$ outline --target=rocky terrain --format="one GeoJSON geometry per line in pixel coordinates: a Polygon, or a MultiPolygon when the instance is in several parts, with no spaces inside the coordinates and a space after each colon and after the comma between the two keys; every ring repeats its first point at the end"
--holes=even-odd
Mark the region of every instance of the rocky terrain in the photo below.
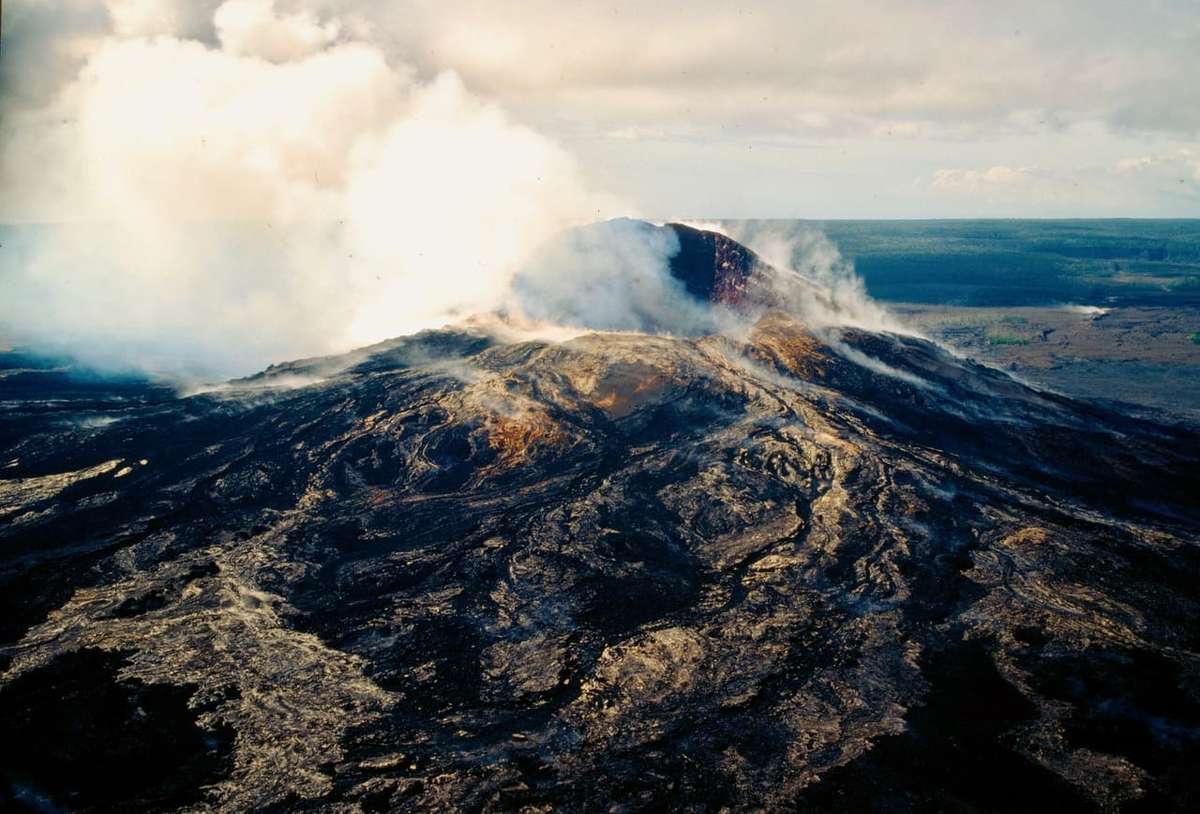
{"type": "Polygon", "coordinates": [[[150,387],[66,387],[52,372],[12,365],[0,383],[0,805],[28,811],[832,811],[1193,811],[1200,805],[1200,436],[1185,427],[1155,423],[1042,391],[915,336],[809,323],[752,292],[770,267],[728,239],[671,226],[680,245],[671,272],[695,301],[737,309],[750,322],[740,335],[591,332],[566,341],[520,340],[477,327],[434,330],[333,359],[305,360],[187,398],[150,387]]]}
{"type": "Polygon", "coordinates": [[[1166,419],[1200,422],[1200,308],[1193,306],[1143,308],[1133,307],[1108,308],[1079,306],[990,308],[899,304],[892,307],[909,324],[966,355],[989,362],[1037,385],[1079,397],[1124,402],[1117,407],[1125,411],[1148,408],[1166,419]]]}

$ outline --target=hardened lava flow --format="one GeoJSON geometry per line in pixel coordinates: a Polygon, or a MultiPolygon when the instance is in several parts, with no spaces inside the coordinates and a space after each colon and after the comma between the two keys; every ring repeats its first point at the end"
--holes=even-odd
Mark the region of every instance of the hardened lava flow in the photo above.
{"type": "MultiPolygon", "coordinates": [[[[853,811],[1183,811],[1200,809],[1200,605],[1200,435],[1184,427],[1155,424],[1032,388],[916,337],[813,325],[767,307],[741,337],[590,333],[565,342],[507,341],[473,329],[429,331],[341,357],[286,364],[219,390],[184,398],[148,387],[71,384],[52,371],[10,371],[0,427],[0,803],[17,809],[91,811],[853,811]]],[[[673,271],[692,297],[741,306],[763,261],[725,237],[668,226],[680,239],[673,271]]]]}

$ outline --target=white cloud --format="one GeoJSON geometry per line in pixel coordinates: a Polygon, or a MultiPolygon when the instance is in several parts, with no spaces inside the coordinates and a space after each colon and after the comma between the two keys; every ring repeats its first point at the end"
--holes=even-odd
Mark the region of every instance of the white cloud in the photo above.
{"type": "Polygon", "coordinates": [[[256,56],[276,62],[300,59],[316,52],[333,42],[338,36],[340,24],[336,19],[322,23],[312,12],[277,13],[274,0],[227,0],[215,12],[213,20],[217,35],[224,50],[232,54],[244,56],[256,56]]]}
{"type": "Polygon", "coordinates": [[[201,37],[211,29],[213,11],[222,0],[194,0],[190,2],[165,2],[161,0],[105,0],[104,4],[111,18],[114,34],[125,37],[152,36],[201,37]]]}
{"type": "Polygon", "coordinates": [[[1078,186],[1078,181],[1035,167],[1013,167],[997,165],[983,170],[959,169],[940,169],[935,172],[931,184],[934,189],[943,192],[974,195],[1006,194],[1010,191],[1019,190],[1023,194],[1031,194],[1051,198],[1057,198],[1072,194],[1070,190],[1078,186]]]}
{"type": "Polygon", "coordinates": [[[1119,175],[1147,176],[1152,175],[1168,181],[1176,181],[1182,184],[1192,181],[1200,182],[1200,151],[1184,148],[1168,154],[1146,155],[1120,160],[1112,170],[1119,175]]]}
{"type": "Polygon", "coordinates": [[[615,120],[709,120],[716,127],[750,119],[786,131],[790,115],[812,110],[844,125],[840,135],[886,123],[922,123],[951,132],[1023,128],[1097,120],[1113,127],[1195,134],[1200,126],[1200,92],[1188,78],[1200,70],[1200,39],[1194,5],[1180,0],[1136,8],[1115,0],[1046,4],[1023,1],[1003,6],[973,1],[950,5],[903,2],[765,2],[736,6],[711,0],[677,3],[581,2],[569,4],[531,0],[518,13],[499,15],[485,3],[418,3],[375,15],[389,22],[426,67],[454,66],[471,84],[521,104],[590,109],[613,129],[615,120]],[[643,104],[650,95],[659,102],[651,112],[643,104]]]}
{"type": "MultiPolygon", "coordinates": [[[[1200,28],[1191,0],[1166,0],[1136,7],[1119,0],[1068,0],[1056,4],[1019,0],[1000,6],[978,0],[948,4],[889,0],[793,3],[788,0],[766,0],[738,6],[715,0],[648,4],[619,0],[581,0],[571,3],[531,0],[503,15],[479,0],[419,0],[388,4],[352,0],[228,0],[216,21],[234,52],[293,57],[330,41],[334,18],[360,38],[366,31],[391,59],[412,63],[427,77],[452,68],[470,86],[542,121],[570,122],[599,134],[634,125],[667,129],[682,125],[702,126],[709,135],[730,130],[804,135],[809,116],[823,121],[818,129],[833,137],[896,127],[933,136],[1055,129],[1081,122],[1099,122],[1115,130],[1194,136],[1200,131],[1200,87],[1190,79],[1200,70],[1200,28]]],[[[106,5],[121,36],[164,34],[209,42],[214,36],[213,12],[220,0],[107,0],[106,5]]],[[[52,10],[60,33],[86,17],[99,0],[17,0],[52,10]]],[[[16,11],[17,38],[28,37],[27,12],[16,11]]]]}
{"type": "Polygon", "coordinates": [[[1186,147],[1171,152],[1123,158],[1107,165],[1095,167],[1080,166],[1052,169],[1037,166],[1015,167],[998,165],[983,169],[938,169],[933,174],[928,186],[935,193],[959,198],[976,206],[1005,205],[1045,211],[1060,208],[1065,215],[1084,206],[1094,212],[1120,214],[1132,207],[1142,210],[1164,200],[1190,202],[1194,206],[1200,206],[1200,154],[1186,147]]]}

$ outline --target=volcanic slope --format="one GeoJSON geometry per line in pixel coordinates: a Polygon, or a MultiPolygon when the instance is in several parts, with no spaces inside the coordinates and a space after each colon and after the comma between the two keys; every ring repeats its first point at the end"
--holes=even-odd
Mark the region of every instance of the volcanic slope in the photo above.
{"type": "Polygon", "coordinates": [[[71,401],[39,401],[27,387],[6,414],[0,495],[0,804],[31,810],[794,811],[1197,810],[1200,755],[1200,437],[1036,390],[919,338],[847,328],[813,328],[780,311],[764,311],[743,337],[589,333],[564,342],[507,341],[473,328],[429,331],[340,358],[288,364],[207,394],[127,402],[114,422],[70,421],[71,401]]]}

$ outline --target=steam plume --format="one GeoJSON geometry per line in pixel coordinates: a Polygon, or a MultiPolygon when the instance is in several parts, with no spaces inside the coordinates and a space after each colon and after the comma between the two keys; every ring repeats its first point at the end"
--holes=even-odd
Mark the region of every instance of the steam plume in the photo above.
{"type": "MultiPolygon", "coordinates": [[[[109,0],[107,28],[74,41],[79,64],[53,87],[6,86],[0,103],[17,124],[3,139],[4,220],[47,220],[61,225],[39,231],[25,263],[4,270],[6,295],[0,305],[0,330],[11,340],[64,348],[101,364],[186,365],[203,372],[246,373],[272,360],[340,350],[427,326],[498,303],[514,269],[533,248],[564,227],[605,214],[610,202],[587,191],[572,158],[549,140],[472,94],[452,72],[423,80],[347,21],[276,9],[272,0],[230,0],[210,9],[206,27],[191,13],[154,15],[155,4],[109,0]]],[[[45,19],[48,41],[65,42],[66,33],[45,19]]],[[[60,2],[64,20],[80,5],[60,2]]]]}

